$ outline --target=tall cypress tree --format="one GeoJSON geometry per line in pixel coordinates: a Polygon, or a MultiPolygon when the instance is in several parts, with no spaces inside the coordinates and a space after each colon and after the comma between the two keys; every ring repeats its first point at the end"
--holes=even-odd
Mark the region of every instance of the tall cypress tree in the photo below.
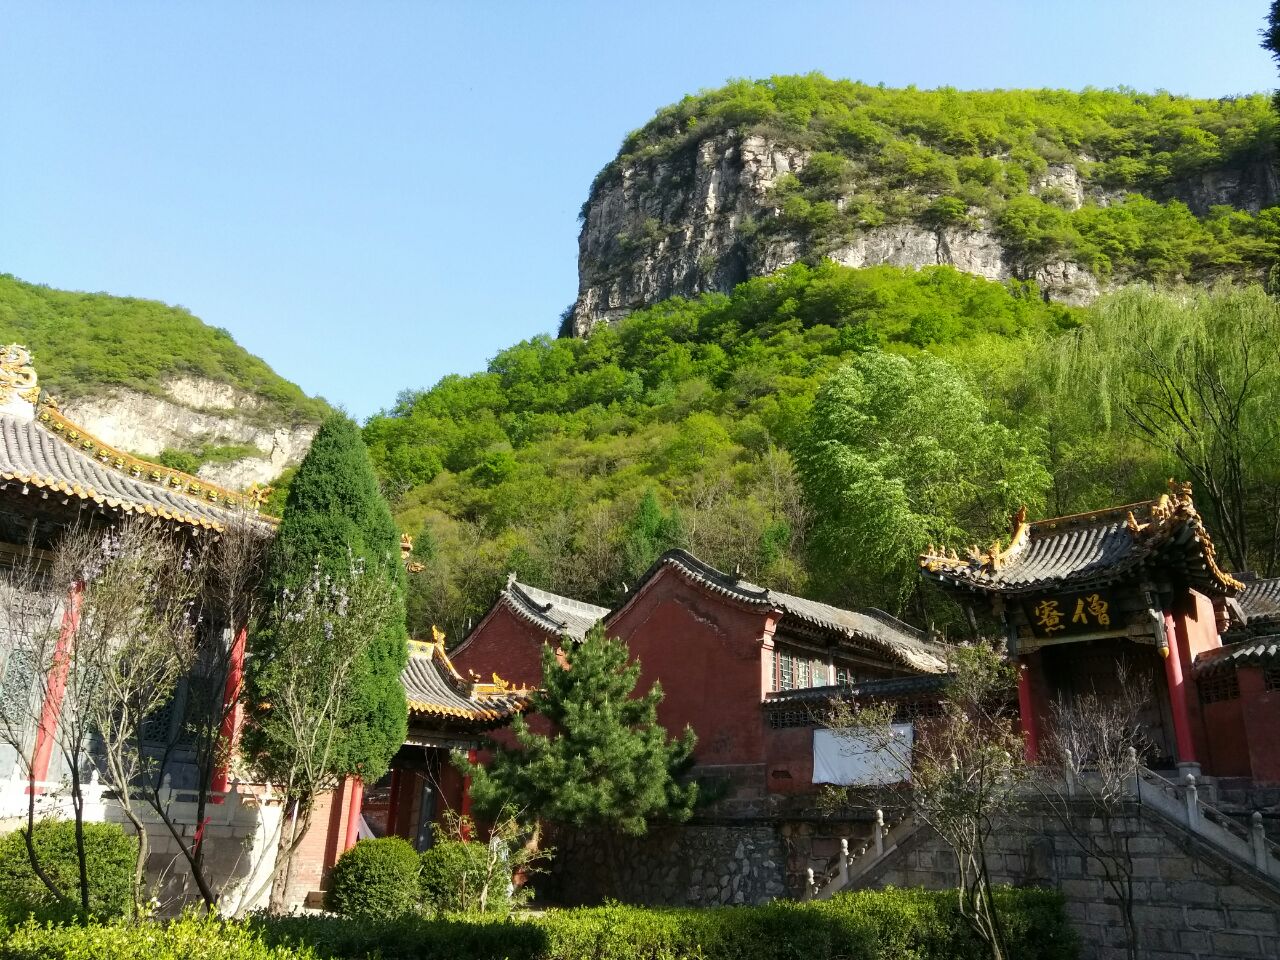
{"type": "MultiPolygon", "coordinates": [[[[355,665],[344,710],[343,740],[334,747],[333,770],[341,774],[356,774],[369,783],[381,777],[406,736],[407,710],[400,676],[407,659],[407,637],[404,613],[405,573],[400,559],[400,538],[387,503],[379,490],[372,465],[357,425],[345,415],[335,414],[323,424],[293,479],[264,582],[269,605],[284,589],[297,590],[313,573],[316,567],[340,580],[353,557],[364,561],[365,567],[393,580],[400,612],[355,665]]],[[[256,634],[250,647],[253,658],[269,663],[278,653],[270,623],[256,634]]],[[[271,691],[255,689],[252,669],[250,675],[251,704],[270,701],[271,691]]]]}
{"type": "Polygon", "coordinates": [[[543,646],[542,689],[532,695],[532,708],[553,722],[553,732],[547,736],[531,731],[520,716],[512,724],[520,748],[498,747],[489,767],[472,767],[472,796],[478,812],[491,816],[510,806],[548,821],[580,827],[601,827],[631,835],[643,835],[651,819],[684,820],[691,816],[698,786],[680,783],[677,776],[689,766],[696,736],[688,727],[679,739],[668,740],[667,731],[657,722],[656,709],[663,696],[657,683],[644,696],[633,696],[641,665],[628,659],[627,647],[619,640],[608,638],[599,624],[579,644],[566,645],[564,666],[551,646],[543,646]]]}

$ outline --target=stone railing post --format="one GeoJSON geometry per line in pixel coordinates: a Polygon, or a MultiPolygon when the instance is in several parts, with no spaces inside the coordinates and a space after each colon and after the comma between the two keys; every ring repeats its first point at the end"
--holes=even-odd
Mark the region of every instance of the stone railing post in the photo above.
{"type": "Polygon", "coordinates": [[[806,877],[805,890],[803,899],[807,901],[812,899],[814,895],[816,887],[814,869],[811,867],[806,870],[806,877]]]}
{"type": "Polygon", "coordinates": [[[100,822],[105,821],[105,806],[102,799],[104,788],[100,781],[99,772],[96,767],[91,769],[88,781],[81,786],[82,808],[83,819],[87,822],[100,822]]]}
{"type": "Polygon", "coordinates": [[[847,839],[842,839],[840,843],[839,866],[838,876],[841,889],[848,885],[849,877],[849,843],[847,839]]]}
{"type": "Polygon", "coordinates": [[[877,808],[874,829],[874,838],[876,854],[877,858],[883,856],[885,844],[885,828],[883,811],[877,808]]]}
{"type": "Polygon", "coordinates": [[[1072,752],[1069,750],[1064,750],[1064,775],[1067,797],[1073,797],[1075,793],[1076,780],[1072,752]]]}
{"type": "Polygon", "coordinates": [[[1140,799],[1141,772],[1136,748],[1130,744],[1127,750],[1127,755],[1129,766],[1133,776],[1133,794],[1135,798],[1140,799]]]}
{"type": "Polygon", "coordinates": [[[1200,816],[1198,801],[1198,790],[1194,774],[1188,773],[1185,778],[1186,782],[1185,798],[1187,823],[1192,830],[1198,829],[1200,816]]]}
{"type": "Polygon", "coordinates": [[[1250,821],[1250,836],[1254,865],[1263,872],[1268,872],[1268,853],[1262,815],[1260,811],[1255,811],[1252,815],[1250,821]]]}

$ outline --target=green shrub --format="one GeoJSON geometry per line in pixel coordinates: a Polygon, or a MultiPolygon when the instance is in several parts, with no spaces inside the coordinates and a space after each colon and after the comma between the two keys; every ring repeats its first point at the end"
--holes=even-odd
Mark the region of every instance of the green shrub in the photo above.
{"type": "Polygon", "coordinates": [[[33,922],[16,928],[0,945],[0,960],[312,960],[317,954],[310,949],[267,945],[249,924],[222,921],[214,917],[193,914],[172,922],[131,924],[120,922],[91,926],[42,927],[33,922]]]}
{"type": "Polygon", "coordinates": [[[500,862],[491,867],[488,862],[489,848],[487,844],[441,839],[421,854],[421,885],[423,905],[440,913],[467,913],[484,912],[502,914],[509,912],[513,905],[508,864],[500,862]]]}
{"type": "Polygon", "coordinates": [[[419,861],[417,853],[409,842],[396,836],[362,840],[338,859],[330,874],[330,885],[325,897],[326,908],[349,918],[387,919],[410,913],[417,907],[419,892],[419,861]]]}
{"type": "MultiPolygon", "coordinates": [[[[253,923],[266,942],[296,948],[311,947],[319,956],[344,960],[376,955],[385,960],[490,960],[497,957],[548,960],[669,960],[680,957],[724,960],[983,960],[988,954],[957,913],[954,892],[886,889],[837,896],[830,901],[809,903],[778,902],[758,907],[698,909],[617,906],[554,911],[521,921],[478,919],[469,921],[404,917],[391,922],[368,922],[316,917],[260,918],[253,923]]],[[[1073,960],[1076,956],[1076,939],[1067,924],[1060,895],[1052,891],[1000,888],[995,898],[1008,934],[1008,955],[1023,960],[1073,960]]]]}
{"type": "MultiPolygon", "coordinates": [[[[31,868],[23,829],[0,838],[0,914],[12,922],[18,922],[30,915],[41,921],[61,922],[79,915],[79,872],[73,821],[43,821],[36,824],[33,837],[40,865],[70,901],[60,904],[31,868]]],[[[134,869],[137,855],[137,841],[116,824],[86,823],[84,827],[91,914],[100,920],[125,915],[131,907],[134,869]]]]}

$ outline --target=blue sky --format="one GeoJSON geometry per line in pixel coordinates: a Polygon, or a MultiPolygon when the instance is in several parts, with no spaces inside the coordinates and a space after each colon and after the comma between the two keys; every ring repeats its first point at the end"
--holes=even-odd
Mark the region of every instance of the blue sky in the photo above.
{"type": "Polygon", "coordinates": [[[401,389],[428,386],[447,373],[479,371],[496,350],[549,330],[576,294],[577,214],[593,175],[659,106],[732,77],[811,71],[884,84],[973,88],[1118,86],[1215,97],[1276,87],[1275,70],[1255,39],[1268,4],[1259,0],[1132,2],[814,2],[478,3],[47,3],[2,1],[0,24],[0,271],[54,286],[150,297],[184,305],[270,362],[280,373],[362,417],[391,404],[401,389]]]}

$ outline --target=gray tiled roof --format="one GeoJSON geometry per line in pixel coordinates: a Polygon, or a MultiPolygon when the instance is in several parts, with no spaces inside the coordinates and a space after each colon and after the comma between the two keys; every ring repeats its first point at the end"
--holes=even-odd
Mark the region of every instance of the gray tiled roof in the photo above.
{"type": "Polygon", "coordinates": [[[1251,666],[1258,665],[1272,667],[1280,667],[1280,636],[1270,636],[1231,644],[1201,654],[1195,659],[1194,672],[1199,677],[1208,676],[1246,665],[1251,666]]]}
{"type": "Polygon", "coordinates": [[[491,684],[470,684],[458,674],[439,643],[410,642],[410,655],[401,679],[411,716],[442,722],[447,726],[482,728],[501,724],[527,706],[528,700],[526,691],[502,690],[491,684]]]}
{"type": "Polygon", "coordinates": [[[1265,619],[1280,619],[1280,578],[1244,580],[1243,588],[1237,597],[1237,601],[1242,611],[1250,622],[1265,619]]]}
{"type": "MultiPolygon", "coordinates": [[[[232,512],[200,496],[194,496],[166,483],[162,485],[131,473],[130,469],[111,467],[112,457],[102,462],[72,439],[64,425],[61,434],[38,419],[27,420],[16,416],[0,415],[0,483],[28,491],[32,488],[56,492],[127,513],[143,513],[198,526],[219,527],[231,518],[232,512]]],[[[84,440],[95,450],[106,450],[90,438],[84,440]]],[[[155,468],[166,477],[178,475],[161,467],[155,468]]]]}
{"type": "Polygon", "coordinates": [[[582,640],[588,630],[607,615],[607,609],[520,583],[511,575],[498,601],[505,603],[515,614],[557,637],[566,635],[575,640],[582,640]]]}
{"type": "Polygon", "coordinates": [[[1008,549],[972,550],[963,558],[932,549],[920,558],[922,575],[945,586],[998,594],[1015,594],[1100,586],[1134,574],[1149,565],[1179,576],[1198,589],[1214,595],[1233,595],[1240,585],[1217,567],[1211,540],[1187,494],[1090,513],[1028,523],[1018,520],[1008,549]]]}
{"type": "Polygon", "coordinates": [[[852,611],[762,587],[716,569],[683,550],[671,550],[659,558],[641,580],[642,585],[664,567],[675,568],[686,578],[717,594],[758,606],[774,608],[782,613],[779,629],[790,627],[812,630],[840,640],[851,641],[876,650],[902,666],[928,673],[939,673],[946,669],[945,649],[922,632],[879,610],[852,611]]]}
{"type": "Polygon", "coordinates": [[[804,703],[825,702],[837,699],[896,699],[940,692],[952,674],[923,674],[914,676],[874,679],[851,684],[838,684],[767,693],[764,702],[766,707],[774,706],[781,707],[804,703]]]}

